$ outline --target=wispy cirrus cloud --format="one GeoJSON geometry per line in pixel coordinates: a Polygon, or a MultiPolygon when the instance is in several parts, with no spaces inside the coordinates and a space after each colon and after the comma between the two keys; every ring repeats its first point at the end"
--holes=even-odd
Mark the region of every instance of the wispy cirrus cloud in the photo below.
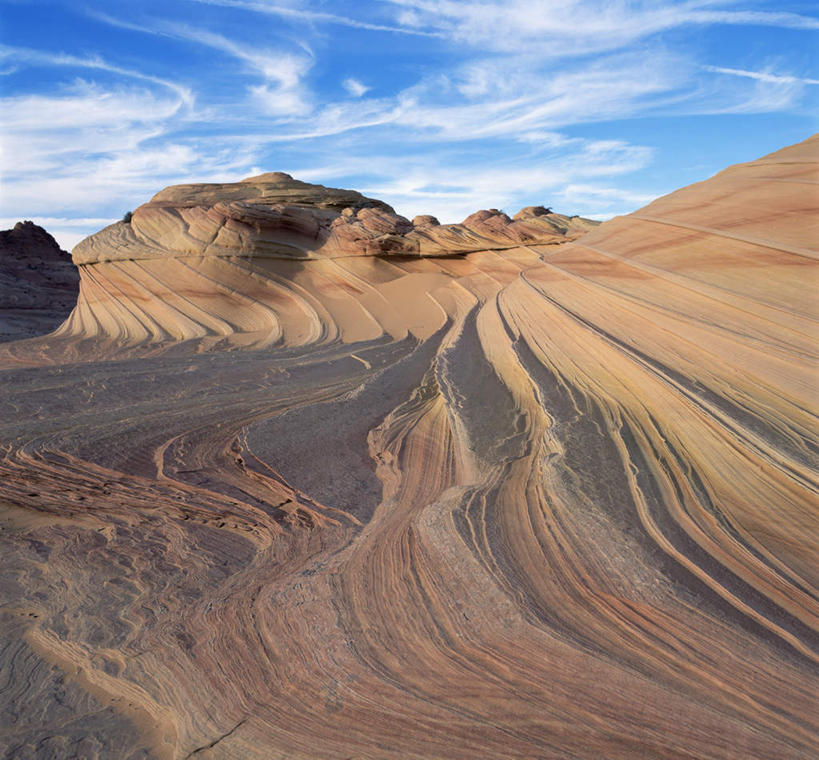
{"type": "Polygon", "coordinates": [[[336,25],[369,31],[384,32],[411,35],[425,37],[442,37],[444,33],[433,31],[426,31],[402,25],[378,24],[347,16],[313,10],[302,5],[284,5],[274,2],[263,2],[259,0],[193,0],[202,4],[239,9],[287,19],[298,22],[304,22],[317,25],[324,24],[336,25]]]}
{"type": "Polygon", "coordinates": [[[705,66],[707,70],[715,73],[741,77],[773,84],[780,84],[819,85],[819,79],[806,78],[785,74],[776,74],[770,71],[754,71],[714,66],[705,66]]]}
{"type": "MultiPolygon", "coordinates": [[[[4,47],[2,53],[33,65],[71,72],[94,70],[117,75],[117,82],[105,85],[77,77],[57,81],[48,93],[12,95],[0,98],[0,107],[4,114],[2,129],[3,169],[2,204],[7,215],[19,209],[19,218],[71,219],[72,213],[87,221],[78,226],[88,229],[88,209],[95,209],[95,219],[118,218],[134,199],[152,195],[163,178],[174,180],[182,176],[223,174],[240,165],[250,166],[250,154],[235,143],[227,147],[211,146],[177,135],[194,117],[195,99],[191,89],[175,82],[112,64],[103,59],[4,47]]],[[[78,233],[62,220],[53,226],[64,233],[63,244],[78,233]]]]}
{"type": "Polygon", "coordinates": [[[106,60],[99,56],[82,56],[44,51],[23,47],[4,45],[0,44],[0,62],[12,64],[4,74],[11,73],[26,65],[96,70],[116,74],[131,80],[137,80],[159,86],[176,94],[180,102],[180,106],[192,107],[194,103],[194,95],[192,89],[169,79],[155,76],[133,68],[117,65],[106,60]]]}
{"type": "MultiPolygon", "coordinates": [[[[433,212],[443,222],[459,222],[478,208],[490,206],[515,211],[521,206],[544,203],[572,213],[610,208],[609,197],[603,203],[587,191],[582,207],[568,206],[562,192],[567,183],[589,188],[597,179],[614,177],[638,170],[652,161],[653,149],[614,140],[592,140],[553,135],[552,139],[514,158],[478,154],[482,160],[464,162],[457,149],[451,146],[409,150],[402,154],[345,149],[339,154],[328,150],[312,157],[316,165],[306,162],[292,166],[293,173],[304,180],[324,182],[361,175],[363,166],[367,171],[356,183],[356,187],[367,195],[382,198],[407,217],[433,212]]],[[[630,211],[625,197],[620,206],[630,211]]]]}
{"type": "Polygon", "coordinates": [[[619,49],[630,43],[667,30],[692,25],[754,25],[812,30],[819,29],[819,19],[791,12],[736,10],[734,1],[690,0],[686,2],[668,3],[640,0],[633,2],[614,2],[603,0],[384,0],[396,7],[396,21],[403,28],[444,35],[458,42],[497,52],[515,52],[533,41],[541,42],[543,56],[587,55],[599,52],[619,49]]]}
{"type": "Polygon", "coordinates": [[[311,111],[311,93],[303,80],[313,64],[312,54],[305,42],[299,41],[290,47],[298,47],[301,52],[296,53],[278,48],[261,48],[231,39],[225,35],[184,23],[153,19],[144,23],[137,23],[116,17],[108,13],[88,11],[88,16],[108,25],[146,34],[163,36],[204,46],[228,55],[241,63],[251,72],[264,80],[259,84],[247,84],[245,88],[268,115],[293,117],[302,116],[311,111]]]}
{"type": "Polygon", "coordinates": [[[819,85],[819,80],[780,72],[775,72],[770,68],[758,71],[719,66],[705,66],[706,70],[716,75],[714,89],[719,95],[706,104],[703,110],[709,113],[738,114],[748,114],[771,113],[786,110],[801,99],[807,87],[819,85]],[[737,87],[737,80],[748,83],[746,87],[737,87]]]}
{"type": "Polygon", "coordinates": [[[685,23],[706,24],[720,24],[758,26],[765,26],[777,28],[811,30],[819,30],[819,18],[796,13],[775,11],[748,11],[744,10],[710,11],[703,11],[691,10],[685,23]]]}
{"type": "Polygon", "coordinates": [[[368,90],[353,92],[359,100],[334,102],[319,107],[305,120],[284,124],[269,138],[272,144],[325,138],[355,131],[391,128],[405,141],[428,144],[440,141],[460,143],[492,139],[528,142],[541,140],[543,134],[568,125],[630,116],[659,108],[665,93],[670,93],[683,82],[680,71],[685,69],[670,55],[660,61],[642,54],[604,58],[588,64],[568,68],[548,76],[537,70],[506,72],[505,62],[476,62],[443,75],[434,75],[392,95],[377,98],[363,97],[368,90]]]}
{"type": "Polygon", "coordinates": [[[249,90],[261,105],[265,113],[276,116],[292,118],[306,115],[313,110],[309,89],[304,85],[304,78],[312,65],[312,58],[306,54],[295,54],[277,50],[266,50],[240,44],[222,35],[186,25],[175,24],[164,27],[179,37],[227,53],[247,65],[264,79],[263,84],[249,86],[249,90]]]}

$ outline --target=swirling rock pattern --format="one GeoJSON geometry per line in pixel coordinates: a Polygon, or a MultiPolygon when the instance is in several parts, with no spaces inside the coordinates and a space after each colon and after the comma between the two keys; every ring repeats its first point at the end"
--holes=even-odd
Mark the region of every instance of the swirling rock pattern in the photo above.
{"type": "Polygon", "coordinates": [[[8,346],[2,356],[2,670],[0,739],[9,757],[252,758],[812,758],[817,744],[816,295],[817,137],[682,190],[567,243],[583,222],[529,209],[516,221],[490,210],[449,228],[428,217],[405,221],[377,201],[323,193],[277,174],[232,186],[172,188],[76,249],[83,289],[72,318],[53,336],[8,346]]]}

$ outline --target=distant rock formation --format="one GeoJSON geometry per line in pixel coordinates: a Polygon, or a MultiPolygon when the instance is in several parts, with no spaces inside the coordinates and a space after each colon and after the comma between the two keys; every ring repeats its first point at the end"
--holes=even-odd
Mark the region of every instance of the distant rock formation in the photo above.
{"type": "Polygon", "coordinates": [[[496,209],[476,212],[461,224],[441,225],[433,216],[421,216],[409,221],[384,202],[369,198],[355,191],[323,187],[295,180],[287,174],[274,172],[227,184],[194,184],[168,187],[134,211],[129,222],[118,222],[81,242],[74,250],[74,261],[79,265],[111,261],[130,261],[185,256],[304,259],[381,255],[444,256],[532,243],[559,243],[576,238],[598,224],[590,220],[554,214],[541,207],[532,207],[514,220],[496,209]]]}
{"type": "Polygon", "coordinates": [[[262,347],[280,342],[289,343],[313,340],[314,334],[339,335],[346,341],[375,337],[401,321],[380,314],[388,305],[380,295],[364,307],[352,297],[363,287],[360,276],[343,283],[338,271],[341,262],[407,261],[460,257],[481,252],[503,252],[532,245],[551,246],[576,239],[599,224],[590,220],[556,214],[538,206],[526,210],[513,219],[496,209],[476,212],[459,224],[440,224],[434,216],[418,216],[411,222],[387,204],[354,191],[304,183],[282,173],[268,173],[235,183],[178,185],[167,188],[133,211],[129,220],[114,223],[75,246],[72,257],[81,270],[82,284],[78,305],[60,331],[62,337],[110,340],[126,347],[203,339],[205,346],[218,344],[262,347]],[[329,309],[339,315],[338,334],[328,327],[322,315],[329,309]],[[338,266],[313,279],[334,261],[338,266]],[[309,272],[299,273],[306,262],[313,262],[309,272]],[[303,279],[304,283],[294,290],[292,284],[303,279]]]}
{"type": "Polygon", "coordinates": [[[30,221],[20,221],[10,230],[0,231],[0,342],[22,339],[45,334],[56,328],[69,314],[76,303],[79,289],[79,275],[68,253],[60,248],[56,241],[46,230],[30,221]]]}

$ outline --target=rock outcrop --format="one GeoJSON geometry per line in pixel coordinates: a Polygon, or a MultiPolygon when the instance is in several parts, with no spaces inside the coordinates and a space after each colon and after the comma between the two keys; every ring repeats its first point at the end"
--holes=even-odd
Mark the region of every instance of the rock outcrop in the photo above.
{"type": "Polygon", "coordinates": [[[0,231],[0,342],[27,338],[47,333],[59,326],[75,306],[79,289],[79,275],[68,253],[62,250],[50,234],[30,221],[20,221],[10,230],[0,231]]]}
{"type": "Polygon", "coordinates": [[[0,734],[9,758],[276,758],[682,760],[808,760],[816,757],[819,644],[817,470],[817,137],[682,190],[561,245],[584,222],[529,208],[513,219],[489,209],[456,226],[403,220],[382,204],[273,177],[238,185],[171,188],[134,213],[134,225],[115,225],[80,247],[83,296],[60,333],[0,347],[0,673],[0,734]]]}
{"type": "Polygon", "coordinates": [[[383,326],[370,311],[384,307],[326,295],[345,288],[347,297],[361,289],[358,279],[339,274],[344,259],[423,259],[462,257],[470,253],[511,250],[520,246],[563,244],[597,226],[594,221],[551,213],[540,207],[512,219],[497,210],[477,212],[460,224],[442,225],[432,216],[417,217],[411,222],[384,203],[353,192],[300,182],[283,173],[268,173],[236,183],[184,185],[166,188],[134,211],[128,221],[117,222],[76,245],[72,255],[82,274],[82,289],[77,307],[59,333],[63,337],[109,340],[126,347],[190,340],[204,341],[203,345],[263,346],[312,339],[316,330],[351,341],[379,334],[383,326]],[[323,323],[322,315],[328,309],[341,311],[334,328],[323,323]],[[291,289],[290,283],[305,280],[304,289],[291,289]],[[322,271],[321,285],[313,280],[322,271]],[[304,270],[303,262],[316,262],[304,270]]]}
{"type": "Polygon", "coordinates": [[[593,228],[595,221],[549,213],[520,215],[514,221],[497,210],[477,212],[459,225],[440,225],[433,216],[421,216],[410,222],[384,203],[353,192],[300,182],[283,173],[268,173],[236,183],[183,185],[166,188],[133,212],[129,222],[118,222],[78,244],[73,253],[77,265],[188,256],[268,258],[303,260],[359,256],[446,256],[524,243],[564,243],[593,228]]]}

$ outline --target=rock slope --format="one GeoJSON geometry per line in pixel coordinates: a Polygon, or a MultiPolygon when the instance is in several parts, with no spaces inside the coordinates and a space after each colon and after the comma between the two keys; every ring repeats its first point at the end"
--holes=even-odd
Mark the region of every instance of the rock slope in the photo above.
{"type": "Polygon", "coordinates": [[[135,213],[130,229],[115,224],[79,248],[84,293],[61,333],[3,349],[0,481],[2,632],[0,710],[7,757],[246,758],[672,758],[676,760],[812,759],[819,739],[817,660],[816,222],[819,140],[814,138],[694,185],[559,246],[546,228],[579,223],[531,211],[515,222],[490,211],[440,233],[431,219],[402,220],[378,202],[303,186],[279,175],[232,186],[171,188],[135,213]],[[485,239],[482,250],[443,242],[485,239]],[[422,234],[439,245],[422,252],[422,234]]]}
{"type": "MultiPolygon", "coordinates": [[[[167,188],[133,212],[130,222],[117,222],[80,243],[72,254],[83,275],[79,304],[59,334],[70,339],[66,347],[73,352],[78,339],[114,342],[120,356],[124,347],[144,348],[170,342],[197,341],[199,350],[216,344],[261,347],[311,342],[320,333],[352,341],[407,329],[392,317],[380,312],[395,310],[382,295],[359,302],[360,275],[346,273],[358,258],[366,269],[394,260],[463,256],[470,252],[511,250],[524,243],[545,245],[568,242],[597,225],[590,220],[554,214],[541,207],[526,208],[513,219],[495,209],[475,213],[459,225],[442,225],[432,216],[418,217],[412,222],[396,214],[390,206],[357,193],[300,182],[282,173],[270,173],[232,184],[186,185],[167,188]],[[324,316],[328,309],[334,314],[330,321],[324,316]]],[[[394,278],[387,273],[385,283],[372,283],[378,289],[394,278]]]]}
{"type": "Polygon", "coordinates": [[[79,287],[79,275],[67,252],[63,251],[51,235],[30,221],[17,222],[12,230],[0,231],[0,342],[23,339],[47,333],[59,326],[71,312],[76,303],[79,287]]]}

